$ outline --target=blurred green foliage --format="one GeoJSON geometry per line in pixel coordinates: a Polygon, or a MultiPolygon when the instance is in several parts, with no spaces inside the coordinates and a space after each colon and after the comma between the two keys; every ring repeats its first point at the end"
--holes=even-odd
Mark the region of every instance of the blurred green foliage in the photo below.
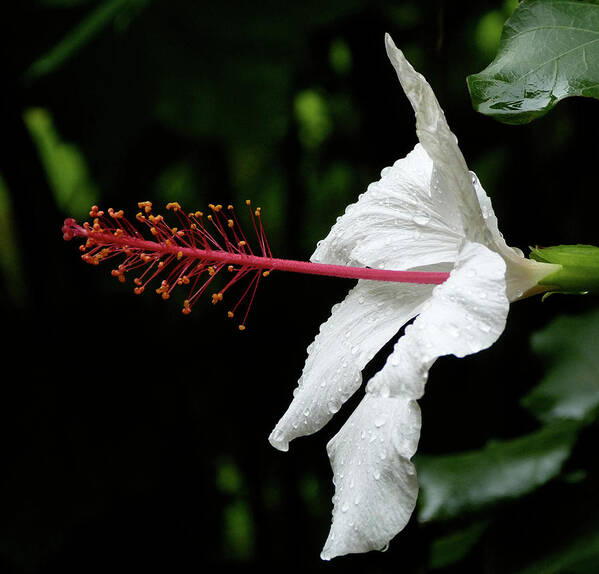
{"type": "Polygon", "coordinates": [[[47,110],[37,108],[24,110],[24,121],[36,146],[56,203],[62,211],[72,213],[74,217],[85,218],[91,205],[95,204],[99,197],[98,191],[90,179],[84,157],[75,145],[64,143],[57,133],[51,117],[47,110]]]}
{"type": "MultiPolygon", "coordinates": [[[[490,1],[456,6],[444,1],[223,2],[106,0],[42,0],[22,4],[10,23],[22,34],[18,44],[6,38],[0,165],[0,261],[4,326],[8,336],[1,412],[4,467],[0,490],[0,572],[49,573],[128,571],[184,572],[235,566],[239,571],[276,566],[288,571],[516,573],[594,572],[598,557],[597,370],[594,360],[599,322],[595,299],[558,296],[514,304],[505,334],[490,350],[464,360],[442,359],[434,366],[422,406],[424,424],[417,465],[423,488],[418,513],[385,553],[346,557],[324,564],[317,558],[330,524],[332,487],[325,445],[361,397],[357,393],[323,433],[297,441],[286,455],[272,450],[266,436],[287,405],[313,336],[350,285],[344,281],[275,275],[261,288],[244,337],[233,331],[218,307],[199,303],[189,318],[149,294],[138,298],[104,272],[81,265],[76,246],[62,242],[60,227],[65,217],[83,217],[91,203],[134,211],[139,200],[178,201],[193,210],[212,202],[261,205],[274,255],[306,259],[337,218],[381,172],[415,145],[413,114],[385,57],[383,38],[387,31],[431,82],[469,162],[489,192],[509,245],[596,243],[596,216],[588,196],[595,185],[596,146],[581,144],[585,135],[599,130],[597,108],[582,100],[565,102],[540,121],[516,128],[495,123],[471,109],[465,77],[489,64],[503,20],[516,8],[514,2],[490,1]]],[[[366,368],[365,379],[380,367],[386,350],[366,368]]]]}

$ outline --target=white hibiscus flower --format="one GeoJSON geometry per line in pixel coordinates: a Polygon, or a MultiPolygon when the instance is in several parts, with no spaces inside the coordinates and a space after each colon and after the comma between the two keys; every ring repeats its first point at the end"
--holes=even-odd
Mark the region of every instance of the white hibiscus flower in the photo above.
{"type": "Polygon", "coordinates": [[[412,318],[381,371],[368,382],[365,397],[327,448],[334,474],[335,493],[332,526],[321,556],[324,560],[340,555],[384,548],[407,523],[415,506],[418,488],[415,469],[410,460],[416,451],[421,423],[417,400],[422,396],[429,369],[439,356],[452,354],[461,358],[491,346],[503,331],[510,302],[539,290],[537,282],[560,267],[528,260],[519,250],[508,247],[500,234],[490,201],[467,165],[428,82],[414,70],[387,35],[386,50],[416,114],[416,131],[420,143],[404,158],[382,171],[382,175],[338,220],[311,258],[315,262],[400,270],[450,271],[449,279],[441,285],[395,283],[360,280],[341,303],[336,305],[308,351],[308,358],[290,406],[268,439],[278,449],[287,450],[291,439],[316,432],[324,426],[361,384],[361,371],[372,358],[412,318]]]}

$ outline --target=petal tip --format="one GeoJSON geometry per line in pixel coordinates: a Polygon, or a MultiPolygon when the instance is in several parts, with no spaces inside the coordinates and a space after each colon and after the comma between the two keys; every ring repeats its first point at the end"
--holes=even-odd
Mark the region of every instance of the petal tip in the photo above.
{"type": "Polygon", "coordinates": [[[395,59],[400,59],[404,57],[402,51],[397,47],[389,33],[385,33],[385,44],[388,57],[393,61],[395,59]]]}
{"type": "Polygon", "coordinates": [[[271,445],[278,450],[286,453],[289,449],[289,442],[283,432],[278,429],[273,430],[268,439],[271,445]]]}

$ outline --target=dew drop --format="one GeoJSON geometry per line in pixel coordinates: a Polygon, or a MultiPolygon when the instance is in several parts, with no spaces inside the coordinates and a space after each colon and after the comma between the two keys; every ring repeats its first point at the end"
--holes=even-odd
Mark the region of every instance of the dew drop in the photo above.
{"type": "Polygon", "coordinates": [[[332,401],[328,403],[328,407],[329,413],[334,414],[338,412],[340,408],[340,406],[336,403],[333,401],[332,401]]]}
{"type": "Polygon", "coordinates": [[[425,214],[418,214],[412,217],[412,219],[415,224],[422,226],[424,226],[428,224],[430,220],[429,216],[425,214]]]}

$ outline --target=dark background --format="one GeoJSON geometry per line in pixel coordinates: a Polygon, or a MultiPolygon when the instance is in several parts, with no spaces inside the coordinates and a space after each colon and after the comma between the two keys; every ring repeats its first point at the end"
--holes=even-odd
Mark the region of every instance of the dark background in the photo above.
{"type": "MultiPolygon", "coordinates": [[[[135,214],[138,200],[179,201],[189,210],[204,209],[208,202],[241,205],[247,197],[261,206],[274,255],[305,260],[342,211],[387,167],[416,144],[413,114],[385,54],[383,37],[387,31],[433,86],[470,165],[488,191],[510,246],[597,243],[596,176],[599,111],[597,101],[566,100],[547,116],[527,126],[505,126],[472,111],[465,79],[491,61],[503,20],[514,5],[500,3],[320,1],[256,2],[46,0],[20,3],[17,11],[4,16],[0,177],[0,254],[2,269],[3,375],[0,399],[0,573],[51,573],[127,571],[196,572],[200,567],[247,569],[259,566],[334,572],[521,572],[578,523],[580,512],[596,509],[596,425],[585,428],[569,463],[586,470],[588,479],[572,491],[550,482],[531,494],[477,511],[493,524],[462,558],[435,569],[431,554],[436,539],[475,519],[468,513],[443,521],[419,522],[417,513],[387,551],[320,562],[319,553],[328,532],[333,488],[325,446],[362,396],[360,390],[321,433],[295,441],[287,454],[271,448],[266,437],[288,405],[310,343],[334,303],[344,298],[349,281],[277,274],[261,287],[243,334],[205,297],[186,318],[176,301],[164,302],[150,293],[137,297],[110,276],[108,267],[93,268],[81,262],[75,243],[63,243],[60,229],[65,216],[84,218],[92,202],[135,214]]],[[[515,303],[505,332],[494,348],[464,360],[442,359],[434,366],[422,405],[424,425],[419,454],[433,456],[482,448],[491,439],[507,440],[535,430],[537,422],[517,402],[540,380],[545,366],[530,350],[529,336],[560,314],[580,314],[596,308],[596,298],[558,296],[515,303]]],[[[367,375],[382,365],[384,353],[367,368],[367,375]]]]}

